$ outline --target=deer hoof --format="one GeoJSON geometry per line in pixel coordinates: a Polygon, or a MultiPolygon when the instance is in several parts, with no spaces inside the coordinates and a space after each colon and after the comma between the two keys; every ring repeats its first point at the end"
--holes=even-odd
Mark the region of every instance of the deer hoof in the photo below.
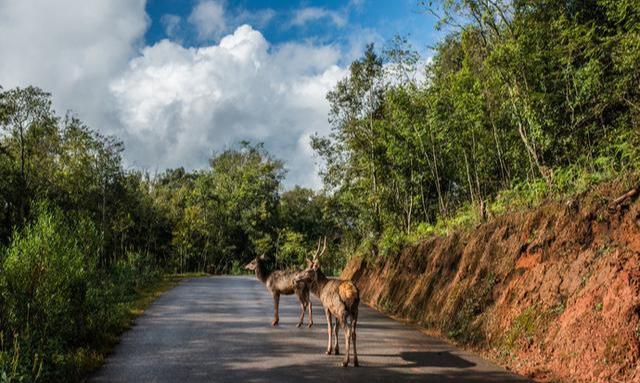
{"type": "Polygon", "coordinates": [[[359,367],[359,364],[357,360],[354,360],[353,366],[355,367],[359,367]]]}
{"type": "Polygon", "coordinates": [[[326,355],[331,355],[332,353],[332,351],[331,350],[327,350],[326,353],[326,355]]]}
{"type": "Polygon", "coordinates": [[[334,352],[335,355],[340,355],[340,353],[338,349],[337,348],[334,352]]]}
{"type": "Polygon", "coordinates": [[[272,324],[272,326],[277,326],[279,322],[277,321],[273,321],[272,324]]]}
{"type": "Polygon", "coordinates": [[[343,367],[347,367],[348,366],[348,362],[342,362],[341,365],[343,367]]]}
{"type": "Polygon", "coordinates": [[[297,325],[298,329],[299,328],[301,327],[303,323],[301,322],[300,321],[297,325]]]}
{"type": "Polygon", "coordinates": [[[308,325],[309,329],[310,328],[313,326],[313,322],[310,322],[308,325]]]}

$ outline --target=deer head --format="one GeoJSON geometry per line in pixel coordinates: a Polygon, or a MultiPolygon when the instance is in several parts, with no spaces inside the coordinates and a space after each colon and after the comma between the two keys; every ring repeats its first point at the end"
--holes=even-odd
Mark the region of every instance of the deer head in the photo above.
{"type": "Polygon", "coordinates": [[[259,265],[261,263],[266,259],[265,254],[263,254],[260,256],[255,258],[249,263],[244,266],[244,269],[247,270],[255,271],[256,269],[259,265]]]}

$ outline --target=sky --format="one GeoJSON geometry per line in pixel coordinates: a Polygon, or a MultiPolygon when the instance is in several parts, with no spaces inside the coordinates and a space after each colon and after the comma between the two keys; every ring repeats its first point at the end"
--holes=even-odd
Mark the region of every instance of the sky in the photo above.
{"type": "Polygon", "coordinates": [[[309,144],[310,136],[329,134],[327,92],[347,75],[348,65],[359,57],[368,42],[382,48],[395,35],[405,36],[426,59],[438,37],[433,18],[421,11],[416,0],[283,1],[229,0],[0,0],[0,85],[5,89],[34,85],[52,93],[55,109],[60,115],[69,111],[103,134],[116,136],[126,144],[123,156],[126,167],[146,170],[153,174],[167,168],[184,167],[190,170],[205,168],[211,155],[232,147],[241,141],[262,142],[270,153],[284,161],[287,171],[286,188],[298,185],[319,189],[322,183],[317,173],[319,161],[309,144]]]}

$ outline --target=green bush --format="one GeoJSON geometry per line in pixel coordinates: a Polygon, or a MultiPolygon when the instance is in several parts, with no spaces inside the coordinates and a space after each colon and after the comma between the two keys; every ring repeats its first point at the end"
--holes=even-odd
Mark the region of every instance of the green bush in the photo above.
{"type": "Polygon", "coordinates": [[[92,342],[98,345],[109,342],[109,336],[121,328],[124,320],[128,317],[129,303],[135,300],[141,290],[155,282],[161,277],[162,273],[160,269],[156,267],[154,259],[149,255],[129,251],[125,259],[118,260],[108,268],[98,271],[92,280],[88,291],[87,308],[88,313],[87,324],[92,342]]]}
{"type": "Polygon", "coordinates": [[[111,270],[111,274],[115,284],[124,290],[123,295],[133,295],[139,289],[156,280],[161,274],[156,265],[155,260],[151,255],[134,252],[128,252],[126,258],[117,261],[113,266],[111,270]]]}
{"type": "Polygon", "coordinates": [[[305,258],[308,257],[308,249],[306,245],[304,235],[301,233],[291,230],[286,229],[282,231],[281,238],[282,243],[277,254],[277,262],[279,266],[296,268],[305,264],[305,258]]]}
{"type": "Polygon", "coordinates": [[[241,275],[246,274],[246,272],[243,267],[244,265],[238,260],[233,260],[231,265],[230,272],[231,275],[241,275]]]}
{"type": "Polygon", "coordinates": [[[396,255],[402,250],[407,243],[407,237],[404,231],[391,227],[384,229],[382,234],[378,243],[380,255],[384,257],[396,255]]]}
{"type": "Polygon", "coordinates": [[[91,349],[99,349],[110,342],[128,317],[131,303],[136,299],[142,289],[157,280],[161,273],[150,255],[128,252],[126,258],[115,261],[111,266],[99,268],[97,260],[101,249],[100,237],[90,221],[80,218],[73,224],[67,222],[59,211],[40,207],[34,222],[15,233],[6,250],[0,255],[0,302],[3,308],[0,313],[0,382],[37,381],[75,381],[82,377],[86,368],[85,364],[91,363],[91,349]]]}
{"type": "Polygon", "coordinates": [[[63,378],[71,366],[67,351],[79,345],[86,337],[88,282],[95,270],[98,249],[90,247],[97,235],[90,222],[84,220],[73,226],[64,224],[60,214],[45,210],[38,215],[34,223],[15,233],[2,260],[2,279],[0,283],[3,306],[3,352],[7,353],[2,359],[2,370],[7,380],[30,373],[7,365],[12,360],[33,371],[33,365],[27,361],[42,358],[44,373],[50,373],[52,378],[63,378]],[[6,371],[14,371],[11,375],[6,371]]]}

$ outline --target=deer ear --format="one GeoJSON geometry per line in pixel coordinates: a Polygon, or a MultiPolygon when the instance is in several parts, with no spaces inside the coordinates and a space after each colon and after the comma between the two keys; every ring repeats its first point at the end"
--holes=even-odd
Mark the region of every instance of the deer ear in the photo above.
{"type": "Polygon", "coordinates": [[[259,258],[259,259],[264,260],[266,259],[266,254],[262,254],[259,258]]]}

